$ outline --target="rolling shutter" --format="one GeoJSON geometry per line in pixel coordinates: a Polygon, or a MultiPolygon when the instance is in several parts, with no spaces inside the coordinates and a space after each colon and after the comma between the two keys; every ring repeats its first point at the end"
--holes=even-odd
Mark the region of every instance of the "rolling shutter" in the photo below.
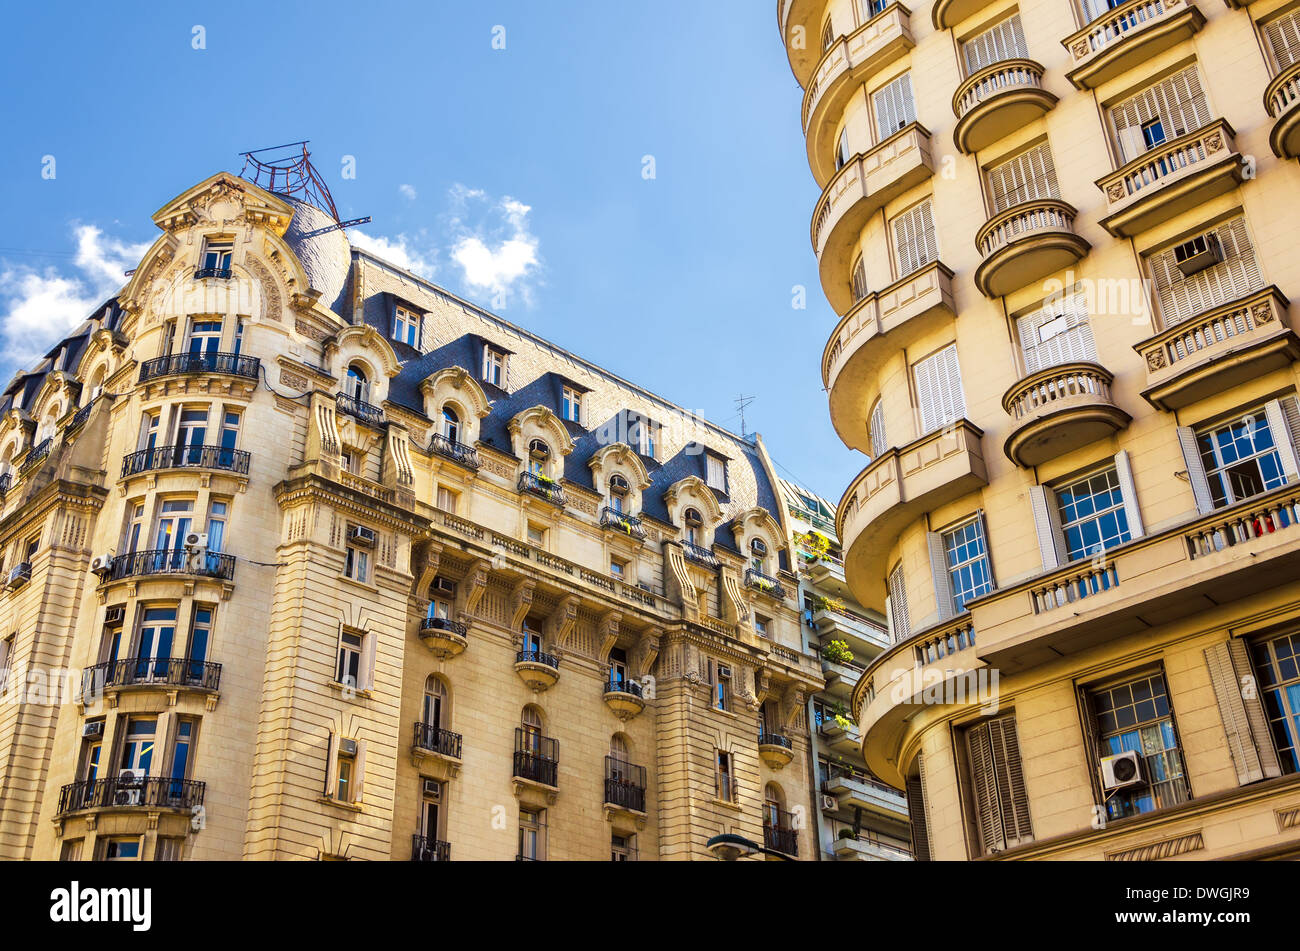
{"type": "Polygon", "coordinates": [[[1242,691],[1243,676],[1251,676],[1245,645],[1239,638],[1207,648],[1204,652],[1230,752],[1242,785],[1281,775],[1281,770],[1269,732],[1267,719],[1258,697],[1247,700],[1242,691]],[[1237,657],[1245,668],[1244,674],[1237,666],[1237,657]]]}
{"type": "Polygon", "coordinates": [[[1031,486],[1029,491],[1034,522],[1042,559],[1043,571],[1049,571],[1057,568],[1066,561],[1066,551],[1063,534],[1060,527],[1055,493],[1045,485],[1031,486]]]}
{"type": "Polygon", "coordinates": [[[966,413],[956,346],[953,344],[935,354],[920,361],[913,367],[922,437],[964,417],[966,413]]]}
{"type": "Polygon", "coordinates": [[[930,848],[928,828],[928,818],[926,807],[927,797],[925,787],[925,774],[922,754],[918,754],[917,759],[918,776],[907,778],[906,791],[913,854],[916,861],[930,861],[932,857],[930,848]]]}
{"type": "Polygon", "coordinates": [[[1278,73],[1300,60],[1300,10],[1294,10],[1267,23],[1262,29],[1268,47],[1273,57],[1278,73]]]}
{"type": "Polygon", "coordinates": [[[902,567],[901,563],[892,570],[888,579],[889,609],[895,643],[899,643],[910,636],[911,630],[907,598],[902,567]]]}
{"type": "Polygon", "coordinates": [[[1039,199],[1056,199],[1060,197],[1053,162],[1048,144],[1044,142],[988,169],[986,174],[994,215],[1020,204],[1039,199]]]}
{"type": "Polygon", "coordinates": [[[1177,427],[1177,434],[1187,467],[1187,471],[1198,513],[1206,514],[1213,510],[1213,500],[1201,456],[1195,431],[1189,427],[1177,427]]]}
{"type": "Polygon", "coordinates": [[[1296,449],[1281,401],[1271,399],[1265,406],[1265,413],[1270,431],[1281,461],[1284,474],[1288,482],[1295,482],[1300,479],[1300,463],[1297,459],[1296,449]]]}
{"type": "Polygon", "coordinates": [[[956,615],[953,594],[949,573],[943,536],[939,533],[929,531],[926,537],[934,587],[936,603],[940,620],[945,621],[956,615]]]}
{"type": "Polygon", "coordinates": [[[877,124],[878,141],[883,141],[896,133],[908,124],[917,120],[909,73],[905,73],[872,94],[872,102],[877,124]]]}
{"type": "Polygon", "coordinates": [[[1097,358],[1095,343],[1089,319],[1085,296],[1081,293],[1074,293],[1060,301],[1017,319],[1017,333],[1022,349],[1027,375],[1046,368],[1081,361],[1095,362],[1097,358]]]}
{"type": "Polygon", "coordinates": [[[899,277],[905,277],[938,259],[937,244],[930,201],[927,199],[891,221],[899,277]]]}
{"type": "Polygon", "coordinates": [[[1242,216],[1226,222],[1209,233],[1218,241],[1223,256],[1219,263],[1185,277],[1176,265],[1174,246],[1149,256],[1148,264],[1156,289],[1164,327],[1168,328],[1218,306],[1244,297],[1262,288],[1264,280],[1242,216]]]}
{"type": "Polygon", "coordinates": [[[1130,536],[1135,539],[1143,537],[1145,533],[1139,507],[1129,454],[1126,450],[1121,450],[1115,457],[1116,472],[1127,520],[1130,536]]]}
{"type": "Polygon", "coordinates": [[[962,43],[962,53],[968,76],[994,63],[1011,59],[1027,57],[1027,45],[1024,38],[1019,15],[1014,15],[962,43]]]}
{"type": "Polygon", "coordinates": [[[1142,126],[1154,119],[1159,119],[1164,128],[1165,139],[1171,139],[1200,128],[1212,119],[1196,66],[1190,66],[1111,107],[1111,116],[1117,139],[1121,146],[1125,163],[1133,160],[1146,150],[1142,136],[1125,133],[1130,129],[1140,131],[1142,126]]]}

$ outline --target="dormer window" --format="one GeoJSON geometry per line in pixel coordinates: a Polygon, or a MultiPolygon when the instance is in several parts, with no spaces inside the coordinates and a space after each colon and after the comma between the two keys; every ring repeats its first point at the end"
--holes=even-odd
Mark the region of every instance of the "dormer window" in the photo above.
{"type": "Polygon", "coordinates": [[[506,371],[506,354],[488,344],[484,346],[483,369],[483,380],[499,388],[505,389],[506,371]]]}
{"type": "Polygon", "coordinates": [[[631,416],[628,435],[629,443],[634,447],[640,455],[656,459],[656,444],[659,425],[645,417],[631,416]]]}
{"type": "Polygon", "coordinates": [[[577,423],[581,423],[581,404],[582,396],[579,391],[571,387],[565,386],[562,393],[561,414],[563,419],[577,423]]]}
{"type": "Polygon", "coordinates": [[[529,445],[529,470],[536,475],[544,475],[547,463],[551,455],[551,451],[545,442],[540,439],[533,439],[529,445]]]}
{"type": "Polygon", "coordinates": [[[687,508],[683,514],[683,521],[685,525],[685,534],[687,542],[693,545],[698,545],[700,535],[703,525],[703,519],[698,510],[691,508],[687,508]]]}
{"type": "Polygon", "coordinates": [[[725,493],[727,490],[726,461],[720,457],[710,454],[706,454],[706,484],[711,488],[725,493]]]}
{"type": "Polygon", "coordinates": [[[752,557],[752,567],[759,572],[766,574],[768,548],[765,542],[761,539],[755,538],[750,542],[750,549],[752,557]]]}
{"type": "Polygon", "coordinates": [[[459,442],[460,428],[460,423],[459,416],[451,406],[444,406],[442,411],[443,423],[443,434],[449,442],[454,444],[459,442]]]}
{"type": "Polygon", "coordinates": [[[214,277],[225,278],[230,276],[231,260],[233,249],[233,244],[230,240],[212,239],[206,239],[200,257],[198,277],[214,277]]]}
{"type": "Polygon", "coordinates": [[[367,376],[360,366],[354,364],[349,367],[347,376],[346,395],[359,402],[369,402],[369,382],[367,376]]]}
{"type": "Polygon", "coordinates": [[[418,347],[420,322],[420,316],[400,306],[396,308],[393,324],[393,339],[413,347],[418,347]]]}
{"type": "Polygon", "coordinates": [[[614,511],[621,514],[624,510],[626,499],[630,492],[630,486],[626,478],[619,474],[613,474],[609,481],[610,508],[614,511]]]}

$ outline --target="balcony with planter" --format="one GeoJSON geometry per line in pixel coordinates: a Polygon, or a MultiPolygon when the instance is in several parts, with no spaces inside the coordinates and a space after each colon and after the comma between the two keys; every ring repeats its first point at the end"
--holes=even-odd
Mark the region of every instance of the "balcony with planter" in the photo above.
{"type": "Polygon", "coordinates": [[[441,617],[426,617],[420,621],[419,635],[423,643],[437,656],[444,659],[458,656],[466,650],[468,645],[468,625],[463,622],[441,617]]]}
{"type": "Polygon", "coordinates": [[[861,738],[858,725],[853,723],[843,724],[834,718],[827,718],[819,725],[819,732],[822,739],[829,747],[841,753],[855,753],[861,748],[861,738]]]}
{"type": "Polygon", "coordinates": [[[336,395],[336,407],[338,412],[351,417],[366,425],[377,428],[382,427],[385,420],[383,408],[341,392],[336,395]]]}
{"type": "Polygon", "coordinates": [[[535,692],[545,691],[559,681],[559,658],[554,654],[542,651],[522,650],[517,652],[514,669],[525,685],[535,692]]]}
{"type": "Polygon", "coordinates": [[[848,488],[838,507],[838,536],[845,541],[846,577],[860,604],[883,613],[890,547],[901,530],[933,509],[956,500],[989,482],[981,445],[982,431],[966,420],[961,420],[924,436],[903,447],[890,449],[872,461],[848,488]]]}
{"type": "Polygon", "coordinates": [[[196,807],[204,805],[205,782],[152,776],[142,776],[125,772],[116,777],[78,781],[61,787],[57,813],[59,817],[84,812],[157,812],[165,810],[189,813],[196,807]]]}
{"type": "Polygon", "coordinates": [[[982,257],[974,276],[976,285],[985,296],[992,298],[1000,297],[1038,281],[1046,276],[1077,264],[1090,251],[1090,244],[1075,232],[1076,209],[1064,202],[1052,198],[1020,204],[996,215],[981,228],[976,237],[976,245],[982,257]]]}
{"type": "Polygon", "coordinates": [[[227,472],[240,476],[248,476],[251,456],[249,452],[219,446],[197,445],[166,445],[129,454],[123,458],[122,479],[143,473],[177,469],[200,469],[227,472]]]}
{"type": "Polygon", "coordinates": [[[793,760],[794,754],[793,741],[789,736],[762,729],[758,735],[758,749],[760,758],[766,766],[774,770],[781,770],[793,760]]]}
{"type": "Polygon", "coordinates": [[[430,451],[435,454],[448,459],[466,468],[476,470],[480,469],[481,461],[476,447],[463,444],[439,433],[435,433],[431,439],[430,451]]]}
{"type": "Polygon", "coordinates": [[[1096,182],[1106,198],[1106,212],[1100,223],[1115,237],[1132,237],[1233,190],[1247,177],[1247,160],[1237,151],[1232,127],[1224,119],[1218,119],[1200,129],[1177,136],[1149,150],[1096,182]]]}
{"type": "Polygon", "coordinates": [[[1190,0],[1131,0],[1105,12],[1086,26],[1061,41],[1072,61],[1066,77],[1080,90],[1094,89],[1128,70],[1189,39],[1205,25],[1206,18],[1190,0]]]}
{"type": "Polygon", "coordinates": [[[1096,363],[1079,362],[1046,368],[1030,375],[1012,386],[1003,397],[1004,410],[1012,417],[1013,426],[1003,446],[1007,457],[1022,467],[1032,467],[1113,434],[1127,426],[1132,417],[1116,405],[1111,395],[1112,374],[1096,363]]]}
{"type": "Polygon", "coordinates": [[[412,861],[419,862],[445,862],[450,860],[450,844],[444,841],[418,834],[412,836],[412,861]]]}
{"type": "Polygon", "coordinates": [[[521,472],[517,484],[517,490],[522,494],[530,495],[541,499],[555,506],[562,508],[567,504],[567,497],[562,487],[556,482],[548,477],[525,470],[521,472]]]}
{"type": "Polygon", "coordinates": [[[602,508],[600,519],[601,527],[625,536],[636,541],[643,542],[646,538],[646,532],[639,518],[629,515],[606,506],[602,508]]]}
{"type": "Polygon", "coordinates": [[[146,361],[140,365],[139,383],[143,383],[159,378],[188,375],[216,375],[236,377],[256,381],[260,375],[260,361],[257,357],[228,353],[175,353],[146,361]]]}
{"type": "Polygon", "coordinates": [[[869,432],[862,420],[873,396],[878,392],[878,373],[884,362],[932,331],[955,320],[951,271],[940,262],[934,262],[880,290],[867,295],[853,306],[833,331],[824,350],[822,361],[823,382],[829,393],[831,419],[838,435],[850,448],[871,454],[869,432]]]}
{"type": "Polygon", "coordinates": [[[1056,105],[1058,98],[1042,86],[1044,67],[1033,60],[1018,58],[994,63],[972,74],[956,90],[952,103],[957,122],[953,135],[956,147],[966,155],[981,151],[1013,132],[1042,117],[1056,105]]]}
{"type": "MultiPolygon", "coordinates": [[[[814,585],[829,585],[833,587],[843,587],[845,583],[843,559],[827,552],[807,558],[803,563],[802,570],[814,585]]],[[[833,524],[829,530],[834,530],[833,524]]]]}
{"type": "Polygon", "coordinates": [[[855,250],[866,222],[893,199],[930,178],[934,172],[928,130],[914,122],[906,126],[865,153],[854,157],[830,179],[813,213],[810,236],[813,249],[818,258],[822,285],[833,308],[840,314],[853,304],[843,277],[851,272],[855,250]]]}
{"type": "Polygon", "coordinates": [[[151,657],[138,657],[102,663],[83,669],[82,704],[102,695],[117,703],[117,697],[124,691],[152,692],[166,694],[173,704],[180,694],[194,694],[202,697],[208,710],[216,709],[222,669],[221,664],[183,658],[151,657]]]}
{"type": "Polygon", "coordinates": [[[422,768],[428,761],[435,761],[448,769],[447,778],[455,777],[462,763],[462,735],[445,729],[437,725],[420,722],[414,724],[414,736],[411,750],[412,762],[417,769],[422,768]]]}
{"type": "Polygon", "coordinates": [[[1289,325],[1289,302],[1274,285],[1246,297],[1211,309],[1191,319],[1180,321],[1134,347],[1147,367],[1147,384],[1141,394],[1158,410],[1173,411],[1210,396],[1227,391],[1300,359],[1300,340],[1289,325]]]}
{"type": "MultiPolygon", "coordinates": [[[[806,85],[801,115],[810,164],[815,180],[823,187],[834,173],[835,134],[837,125],[849,101],[865,79],[887,68],[907,54],[915,45],[910,28],[910,10],[899,3],[892,3],[850,34],[837,38],[823,54],[806,85]]],[[[820,22],[807,36],[811,39],[820,34],[820,22]]]]}
{"type": "Polygon", "coordinates": [[[1300,157],[1300,61],[1290,65],[1271,80],[1264,94],[1264,103],[1268,116],[1275,121],[1269,133],[1270,148],[1280,158],[1287,159],[1300,157]]]}
{"type": "Polygon", "coordinates": [[[787,592],[783,585],[776,579],[771,577],[755,568],[747,568],[744,573],[743,578],[744,585],[749,589],[757,591],[778,601],[784,601],[787,596],[787,592]]]}
{"type": "Polygon", "coordinates": [[[643,689],[640,683],[625,677],[610,676],[603,685],[602,697],[606,705],[620,720],[625,722],[635,717],[644,710],[646,703],[643,689]]]}

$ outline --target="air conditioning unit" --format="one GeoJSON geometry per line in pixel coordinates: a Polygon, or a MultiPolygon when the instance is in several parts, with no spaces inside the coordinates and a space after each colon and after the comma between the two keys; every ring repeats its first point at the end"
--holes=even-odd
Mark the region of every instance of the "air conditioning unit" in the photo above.
{"type": "Polygon", "coordinates": [[[344,738],[340,740],[340,755],[356,757],[358,750],[358,742],[354,739],[350,739],[344,738]]]}
{"type": "Polygon", "coordinates": [[[14,566],[9,572],[7,580],[7,587],[14,589],[24,586],[30,579],[31,568],[29,563],[24,563],[14,566]]]}
{"type": "Polygon", "coordinates": [[[729,665],[718,664],[716,670],[717,676],[720,678],[729,678],[733,675],[729,665]]]}
{"type": "Polygon", "coordinates": [[[101,720],[91,720],[84,723],[83,728],[83,738],[103,737],[104,733],[105,722],[101,720]]]}
{"type": "Polygon", "coordinates": [[[117,787],[114,798],[115,805],[140,805],[142,797],[141,778],[135,770],[123,770],[119,773],[117,787]]]}
{"type": "Polygon", "coordinates": [[[206,533],[192,532],[185,536],[184,544],[187,549],[207,549],[209,542],[209,535],[206,533]]]}
{"type": "Polygon", "coordinates": [[[118,624],[124,622],[125,608],[123,605],[114,605],[106,608],[104,623],[107,625],[114,624],[118,624]]]}
{"type": "Polygon", "coordinates": [[[434,590],[440,592],[448,594],[455,594],[456,590],[456,586],[455,582],[441,576],[435,578],[433,585],[434,590]]]}
{"type": "Polygon", "coordinates": [[[351,526],[348,531],[348,540],[357,544],[372,547],[376,544],[376,534],[374,529],[364,526],[351,526]]]}
{"type": "Polygon", "coordinates": [[[835,811],[838,807],[838,801],[834,796],[823,794],[821,798],[822,804],[822,809],[826,811],[835,811]]]}
{"type": "Polygon", "coordinates": [[[423,782],[423,788],[424,796],[435,801],[440,801],[442,792],[442,784],[436,780],[426,778],[423,782]]]}
{"type": "Polygon", "coordinates": [[[1128,751],[1119,754],[1102,758],[1100,763],[1103,786],[1108,790],[1117,789],[1144,783],[1141,755],[1135,751],[1128,751]]]}
{"type": "Polygon", "coordinates": [[[110,554],[103,554],[92,559],[90,563],[89,570],[93,573],[101,575],[107,573],[111,568],[112,561],[114,556],[110,554]]]}
{"type": "Polygon", "coordinates": [[[1207,232],[1173,248],[1175,263],[1184,276],[1190,276],[1215,264],[1222,260],[1222,249],[1217,235],[1207,232]]]}

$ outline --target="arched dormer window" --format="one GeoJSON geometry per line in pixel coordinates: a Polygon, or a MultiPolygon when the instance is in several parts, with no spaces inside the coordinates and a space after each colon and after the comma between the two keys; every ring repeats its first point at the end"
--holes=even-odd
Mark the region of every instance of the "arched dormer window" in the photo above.
{"type": "Polygon", "coordinates": [[[460,442],[461,428],[460,417],[450,405],[445,405],[442,410],[443,426],[442,433],[447,440],[454,444],[460,442]]]}
{"type": "Polygon", "coordinates": [[[529,443],[528,458],[529,471],[536,475],[545,475],[551,455],[551,451],[548,445],[541,439],[534,439],[529,443]]]}
{"type": "Polygon", "coordinates": [[[363,369],[358,364],[351,364],[348,369],[346,389],[346,395],[360,402],[369,402],[369,380],[363,369]]]}
{"type": "Polygon", "coordinates": [[[752,567],[761,573],[767,574],[768,545],[761,539],[755,537],[750,544],[750,549],[752,560],[752,567]]]}
{"type": "Polygon", "coordinates": [[[616,473],[609,478],[609,505],[612,510],[620,514],[624,512],[625,504],[631,490],[630,485],[625,477],[616,473]]]}
{"type": "Polygon", "coordinates": [[[703,525],[703,519],[698,510],[694,508],[687,508],[683,514],[686,541],[693,545],[698,545],[703,525]]]}

